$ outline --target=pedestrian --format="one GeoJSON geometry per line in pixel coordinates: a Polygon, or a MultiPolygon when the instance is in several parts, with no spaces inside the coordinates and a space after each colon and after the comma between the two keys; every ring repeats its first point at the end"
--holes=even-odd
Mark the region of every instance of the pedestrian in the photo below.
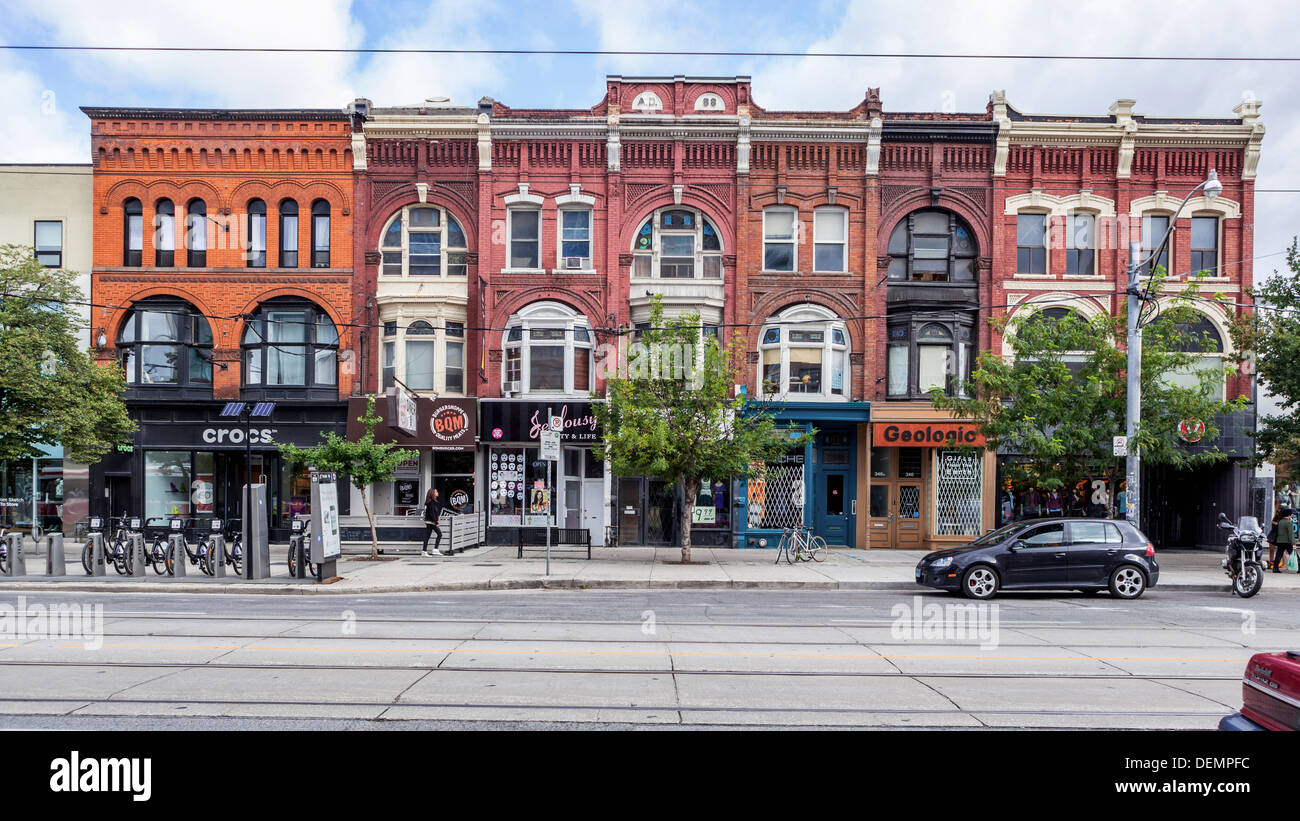
{"type": "Polygon", "coordinates": [[[1270,565],[1275,573],[1281,573],[1281,567],[1287,563],[1288,555],[1294,548],[1296,540],[1295,526],[1292,516],[1291,508],[1279,504],[1273,520],[1273,537],[1270,541],[1270,565]],[[1274,557],[1275,549],[1277,555],[1275,562],[1274,557]]]}
{"type": "Polygon", "coordinates": [[[440,501],[438,489],[430,488],[426,494],[423,513],[423,518],[426,528],[421,555],[425,557],[448,555],[454,554],[454,550],[449,547],[449,554],[443,554],[439,549],[442,536],[442,532],[439,526],[439,519],[443,512],[451,510],[440,501]],[[429,537],[433,532],[437,534],[432,554],[428,549],[429,537]]]}

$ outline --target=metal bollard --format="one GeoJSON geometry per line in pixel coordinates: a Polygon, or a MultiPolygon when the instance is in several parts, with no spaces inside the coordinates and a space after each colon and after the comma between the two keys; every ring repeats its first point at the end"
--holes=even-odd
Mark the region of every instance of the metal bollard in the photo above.
{"type": "Polygon", "coordinates": [[[138,533],[131,533],[129,540],[129,549],[131,552],[131,577],[138,578],[145,577],[147,569],[144,550],[144,538],[142,534],[138,533]]]}
{"type": "Polygon", "coordinates": [[[63,576],[67,574],[64,550],[64,535],[60,533],[52,533],[47,536],[47,551],[46,576],[63,576]]]}
{"type": "Polygon", "coordinates": [[[103,534],[99,532],[92,532],[90,536],[92,547],[92,566],[91,575],[97,577],[101,577],[105,576],[106,568],[105,563],[104,540],[103,534]]]}
{"type": "Polygon", "coordinates": [[[182,536],[179,534],[170,534],[168,537],[168,544],[173,560],[172,564],[173,568],[172,575],[178,578],[182,578],[186,576],[187,571],[188,559],[185,549],[182,543],[182,536]]]}
{"type": "Polygon", "coordinates": [[[209,544],[209,548],[213,553],[213,574],[215,578],[224,578],[226,574],[225,549],[225,540],[223,535],[215,534],[210,539],[209,544]]]}
{"type": "Polygon", "coordinates": [[[7,536],[8,564],[7,575],[12,577],[25,576],[25,556],[23,550],[24,535],[20,533],[12,533],[7,536]]]}

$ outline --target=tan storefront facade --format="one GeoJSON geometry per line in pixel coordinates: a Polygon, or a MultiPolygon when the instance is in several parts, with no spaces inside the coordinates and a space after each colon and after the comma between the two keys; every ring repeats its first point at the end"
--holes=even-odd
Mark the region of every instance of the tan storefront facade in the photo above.
{"type": "Polygon", "coordinates": [[[983,449],[984,441],[974,424],[953,419],[948,413],[934,409],[928,402],[873,404],[865,480],[860,497],[868,515],[860,518],[866,529],[862,542],[869,548],[938,549],[960,545],[994,528],[996,457],[983,449]]]}

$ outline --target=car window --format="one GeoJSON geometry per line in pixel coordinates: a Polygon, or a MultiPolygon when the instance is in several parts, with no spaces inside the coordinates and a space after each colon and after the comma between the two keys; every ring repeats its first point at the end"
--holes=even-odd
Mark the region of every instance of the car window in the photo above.
{"type": "Polygon", "coordinates": [[[1029,547],[1052,547],[1062,545],[1064,540],[1064,524],[1059,523],[1040,526],[1027,531],[1020,539],[1029,547]]]}
{"type": "Polygon", "coordinates": [[[1108,539],[1107,529],[1114,530],[1104,522],[1071,522],[1071,543],[1076,545],[1085,544],[1104,544],[1108,539]]]}
{"type": "Polygon", "coordinates": [[[1105,524],[1106,532],[1106,541],[1110,544],[1122,544],[1123,540],[1118,528],[1113,524],[1107,523],[1105,524]]]}

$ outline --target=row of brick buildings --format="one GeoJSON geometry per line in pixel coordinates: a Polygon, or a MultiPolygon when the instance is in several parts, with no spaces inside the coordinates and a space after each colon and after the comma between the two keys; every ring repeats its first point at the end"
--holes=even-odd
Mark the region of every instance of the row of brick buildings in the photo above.
{"type": "MultiPolygon", "coordinates": [[[[1180,219],[1167,266],[1176,275],[1209,268],[1213,290],[1235,295],[1251,284],[1254,177],[1263,130],[1256,101],[1221,119],[1149,117],[1121,99],[1103,116],[1022,115],[997,91],[984,111],[962,114],[888,111],[876,88],[846,111],[773,111],[755,102],[748,77],[611,78],[604,99],[584,110],[515,109],[486,97],[474,108],[442,104],[385,108],[360,99],[343,110],[191,110],[84,108],[93,129],[92,345],[100,362],[125,364],[138,441],[91,469],[90,506],[154,516],[230,517],[245,473],[243,429],[216,414],[228,398],[277,402],[265,432],[253,431],[254,473],[271,487],[273,534],[310,502],[303,468],[280,461],[271,440],[314,444],[323,431],[344,432],[361,396],[401,385],[420,396],[416,433],[387,432],[422,454],[369,500],[394,540],[430,486],[483,517],[489,538],[513,538],[513,528],[540,523],[548,500],[561,524],[627,543],[671,543],[680,504],[694,505],[697,542],[761,547],[786,524],[806,523],[835,543],[860,547],[942,545],[974,536],[1008,519],[1069,507],[1069,500],[1001,484],[1000,467],[1013,453],[966,458],[944,446],[971,429],[930,408],[929,388],[954,389],[981,350],[1005,350],[991,317],[1057,309],[1110,314],[1122,305],[1128,240],[1152,241],[1184,195],[1215,169],[1224,186],[1222,197],[1194,200],[1180,219]],[[815,441],[752,484],[721,477],[692,501],[651,478],[612,476],[590,450],[598,438],[588,405],[603,389],[598,361],[603,345],[647,322],[653,295],[661,295],[668,315],[699,314],[705,334],[743,337],[748,396],[772,401],[782,424],[817,428],[815,441]],[[548,412],[565,416],[564,456],[550,488],[536,465],[536,419],[548,412]],[[453,441],[435,435],[431,420],[461,414],[475,434],[453,441]]],[[[1148,526],[1164,544],[1194,543],[1213,518],[1201,497],[1236,505],[1251,477],[1235,463],[1180,485],[1196,502],[1150,490],[1148,526]]],[[[1231,354],[1227,312],[1207,302],[1204,320],[1221,342],[1208,359],[1231,354]]],[[[1225,396],[1251,392],[1248,374],[1225,383],[1225,396]]],[[[1227,425],[1237,435],[1252,424],[1245,416],[1227,425]]]]}

